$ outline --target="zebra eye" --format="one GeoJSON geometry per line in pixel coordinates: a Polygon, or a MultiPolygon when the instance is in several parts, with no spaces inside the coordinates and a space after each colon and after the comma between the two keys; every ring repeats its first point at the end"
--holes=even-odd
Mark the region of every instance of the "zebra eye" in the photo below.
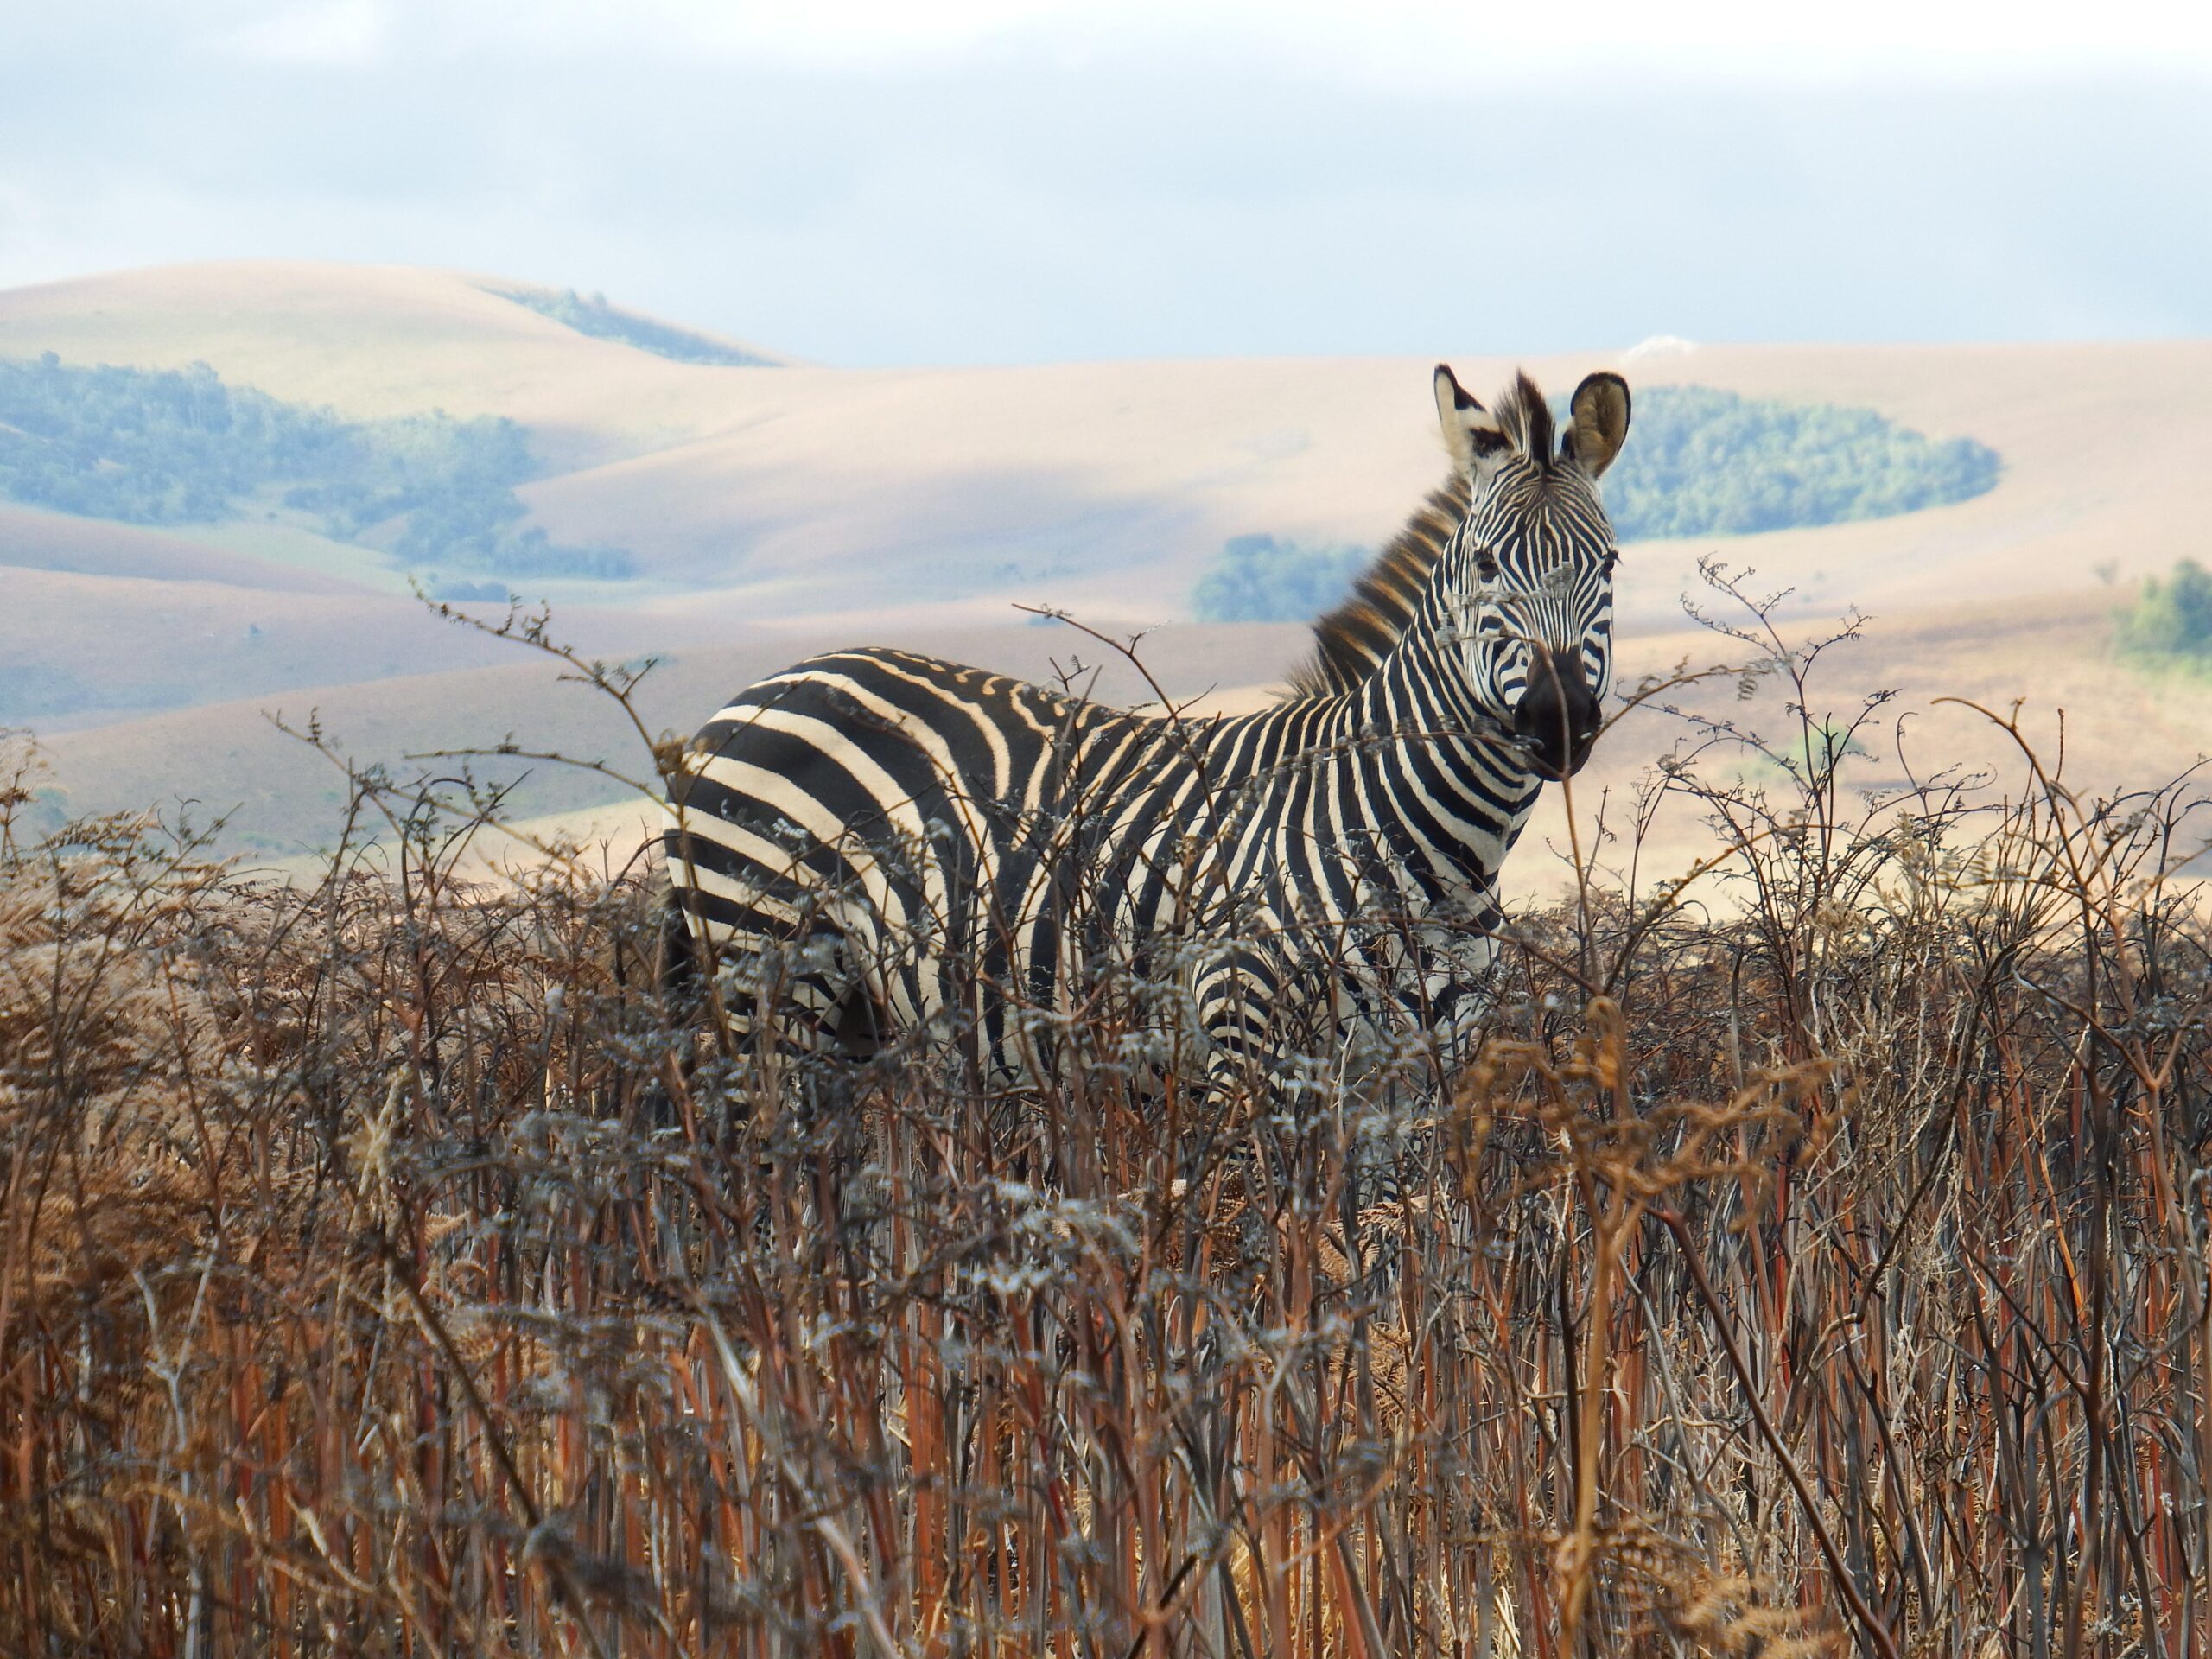
{"type": "Polygon", "coordinates": [[[1496,581],[1499,574],[1498,562],[1494,553],[1486,549],[1478,552],[1477,563],[1477,574],[1479,581],[1486,583],[1496,581]]]}
{"type": "Polygon", "coordinates": [[[1601,560],[1601,575],[1608,578],[1612,577],[1620,555],[1617,547],[1607,550],[1601,560]]]}

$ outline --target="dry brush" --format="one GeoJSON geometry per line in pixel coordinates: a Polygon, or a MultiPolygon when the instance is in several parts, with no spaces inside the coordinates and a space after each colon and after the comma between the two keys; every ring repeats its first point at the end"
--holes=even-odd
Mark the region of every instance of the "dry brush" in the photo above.
{"type": "Polygon", "coordinates": [[[1876,1655],[2202,1654],[2212,1642],[2212,1301],[2206,1283],[2212,926],[2177,871],[2191,850],[2187,790],[2083,799],[2022,741],[2017,774],[1853,799],[1845,759],[1880,704],[1844,729],[1810,718],[1809,662],[1752,623],[1800,725],[1773,741],[1708,719],[1629,816],[1687,800],[1714,826],[1700,881],[1638,889],[1632,826],[1590,847],[1577,901],[1515,927],[1489,1030],[1456,1057],[1407,1040],[1265,1070],[1225,1098],[1160,1072],[1159,999],[1109,974],[1090,1002],[1043,1011],[1067,1060],[1044,1087],[994,1080],[952,1040],[848,1062],[723,1055],[661,1006],[650,885],[571,857],[498,884],[460,879],[482,811],[372,773],[355,779],[373,842],[349,835],[319,883],[256,883],[150,819],[6,837],[0,883],[0,1649],[28,1655],[391,1654],[1329,1656],[1860,1652],[1876,1655]],[[1713,744],[1765,753],[1766,782],[1707,781],[1713,744]]]}

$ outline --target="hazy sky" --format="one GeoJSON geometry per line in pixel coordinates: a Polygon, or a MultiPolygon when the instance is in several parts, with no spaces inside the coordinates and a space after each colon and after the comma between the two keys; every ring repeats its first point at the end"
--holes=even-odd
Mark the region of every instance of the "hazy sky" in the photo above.
{"type": "Polygon", "coordinates": [[[572,286],[802,355],[845,364],[997,362],[1098,357],[1612,348],[1660,332],[1708,340],[2035,339],[2212,334],[2212,7],[1859,1],[1822,8],[1726,0],[1325,6],[1294,3],[1078,5],[1041,0],[578,4],[556,0],[0,0],[0,286],[181,259],[264,256],[441,264],[572,286]]]}

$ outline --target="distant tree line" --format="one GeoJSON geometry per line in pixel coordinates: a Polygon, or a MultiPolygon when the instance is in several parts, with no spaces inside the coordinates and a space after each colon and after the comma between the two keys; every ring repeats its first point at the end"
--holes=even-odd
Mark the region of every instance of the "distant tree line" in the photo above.
{"type": "Polygon", "coordinates": [[[624,577],[636,574],[634,556],[621,548],[554,543],[542,529],[521,524],[527,513],[514,488],[538,475],[525,429],[505,418],[455,419],[442,413],[372,423],[346,423],[327,410],[293,405],[251,389],[228,386],[206,365],[169,372],[65,365],[50,352],[34,362],[0,359],[0,497],[74,514],[152,526],[226,522],[283,508],[339,541],[378,543],[409,564],[440,563],[505,575],[624,577]]]}
{"type": "Polygon", "coordinates": [[[1200,620],[1217,622],[1302,620],[1315,618],[1338,603],[1371,556],[1366,548],[1347,545],[1313,545],[1255,532],[1230,538],[1200,578],[1192,595],[1193,612],[1200,620]]]}
{"type": "MultiPolygon", "coordinates": [[[[1935,441],[1864,408],[1747,399],[1732,392],[1699,386],[1657,386],[1636,393],[1631,434],[1619,462],[1605,475],[1602,493],[1621,541],[1756,533],[1891,516],[1970,499],[1993,487],[2002,469],[1997,452],[1969,438],[1935,441]]],[[[1358,548],[1307,544],[1262,533],[1232,537],[1211,563],[1192,594],[1194,613],[1203,620],[1297,620],[1316,617],[1339,601],[1370,555],[1358,548]]]]}
{"type": "Polygon", "coordinates": [[[611,305],[601,293],[582,296],[573,289],[558,291],[493,289],[486,290],[591,337],[611,340],[677,362],[727,366],[776,366],[772,359],[611,305]]]}

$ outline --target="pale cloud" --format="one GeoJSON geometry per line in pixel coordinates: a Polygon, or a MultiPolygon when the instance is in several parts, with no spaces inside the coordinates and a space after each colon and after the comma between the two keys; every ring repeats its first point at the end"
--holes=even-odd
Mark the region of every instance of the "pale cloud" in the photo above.
{"type": "Polygon", "coordinates": [[[1541,350],[1679,334],[1694,339],[1913,340],[2212,334],[2212,219],[2174,205],[2212,199],[2212,58],[2189,18],[2152,41],[2145,10],[2120,0],[2095,12],[1873,0],[1821,12],[1726,1],[1349,8],[1291,0],[1181,0],[1108,8],[1063,0],[783,0],[783,3],[453,0],[84,0],[36,9],[0,54],[0,285],[182,259],[269,257],[438,265],[576,286],[821,361],[1007,361],[1127,355],[1541,350]]]}
{"type": "MultiPolygon", "coordinates": [[[[2147,0],[1852,0],[1851,4],[1789,4],[1764,0],[1580,0],[1571,5],[1479,3],[1479,0],[315,0],[276,8],[253,4],[249,22],[235,22],[242,0],[210,0],[207,27],[242,51],[276,62],[355,65],[393,56],[620,57],[879,72],[941,67],[1018,52],[1063,61],[1222,48],[1344,79],[1473,90],[1532,74],[1554,79],[1612,71],[1766,83],[1952,79],[2106,70],[2212,72],[2212,8],[2147,0]]],[[[87,0],[92,11],[112,15],[153,10],[129,0],[87,0]]]]}
{"type": "MultiPolygon", "coordinates": [[[[2089,8],[2074,0],[1850,0],[1850,3],[1791,4],[1758,0],[1581,0],[1571,5],[1470,4],[1462,0],[1392,0],[1373,10],[1293,1],[1288,34],[1325,44],[1335,61],[1411,73],[1478,60],[1512,70],[1602,67],[1698,77],[1817,81],[2080,71],[2100,67],[2164,67],[2212,63],[2212,13],[2159,0],[2117,0],[2089,8]]],[[[1263,20],[1275,7],[1232,0],[1233,9],[1263,20]]]]}
{"type": "Polygon", "coordinates": [[[384,61],[391,41],[391,16],[380,0],[327,0],[323,3],[289,7],[232,32],[228,42],[241,56],[276,65],[372,67],[384,61]]]}
{"type": "Polygon", "coordinates": [[[2080,72],[2086,69],[2212,69],[2212,8],[2174,6],[2170,0],[2113,0],[2088,8],[2074,0],[1858,0],[1844,4],[1777,4],[1772,0],[1584,0],[1570,5],[1478,3],[1477,0],[393,0],[408,16],[408,33],[428,50],[702,55],[734,63],[880,68],[954,63],[1014,48],[1076,62],[1091,55],[1152,51],[1169,57],[1198,44],[1223,45],[1344,77],[1477,86],[1491,77],[1625,69],[1732,79],[1835,80],[2080,72]]]}
{"type": "Polygon", "coordinates": [[[37,271],[58,251],[44,200],[20,182],[0,175],[0,283],[5,283],[9,264],[15,264],[29,271],[37,271]]]}

